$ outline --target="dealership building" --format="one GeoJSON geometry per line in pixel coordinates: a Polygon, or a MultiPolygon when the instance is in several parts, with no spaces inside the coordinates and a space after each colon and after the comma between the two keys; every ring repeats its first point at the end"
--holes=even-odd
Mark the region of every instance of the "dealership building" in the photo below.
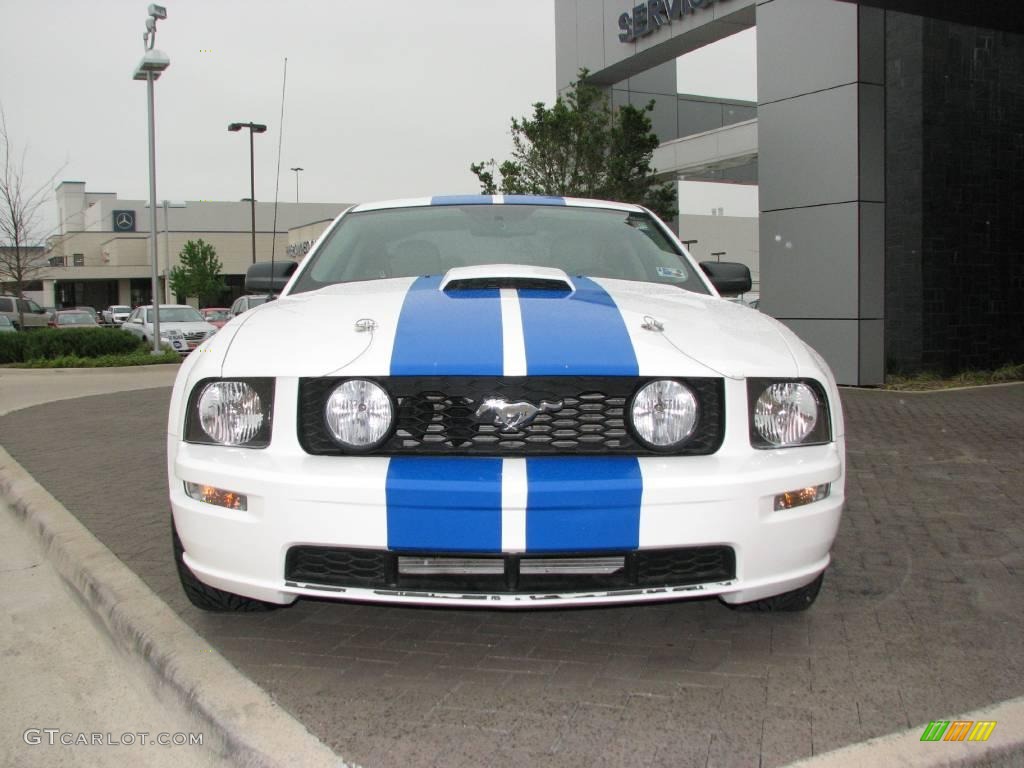
{"type": "MultiPolygon", "coordinates": [[[[57,186],[55,197],[60,224],[59,231],[47,244],[47,265],[26,295],[47,307],[91,306],[101,309],[114,304],[134,305],[150,303],[152,294],[151,264],[148,250],[150,218],[149,204],[143,200],[119,199],[116,193],[87,191],[84,181],[65,181],[57,186]]],[[[186,242],[201,239],[213,245],[221,262],[227,288],[220,300],[227,306],[243,292],[244,273],[253,261],[251,203],[247,202],[197,201],[158,203],[157,214],[157,260],[161,301],[175,300],[170,291],[169,274],[186,242]]],[[[319,235],[348,203],[281,203],[255,203],[255,260],[287,259],[300,260],[319,235]]]]}
{"type": "MultiPolygon", "coordinates": [[[[661,142],[653,163],[665,178],[759,185],[758,259],[762,310],[781,320],[822,353],[843,384],[881,384],[887,372],[977,369],[1024,361],[1024,70],[1024,15],[1016,1],[890,0],[555,0],[557,83],[563,92],[585,67],[590,82],[607,87],[614,103],[643,105],[654,99],[653,124],[661,142]],[[753,26],[757,41],[757,103],[754,109],[710,101],[702,106],[677,92],[677,58],[753,26]]],[[[685,218],[679,236],[688,239],[685,218]]]]}

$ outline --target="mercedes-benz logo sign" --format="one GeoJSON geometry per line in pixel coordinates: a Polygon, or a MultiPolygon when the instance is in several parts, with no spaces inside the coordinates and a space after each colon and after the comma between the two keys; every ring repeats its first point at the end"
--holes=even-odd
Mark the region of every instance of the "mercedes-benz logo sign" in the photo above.
{"type": "Polygon", "coordinates": [[[489,398],[484,400],[475,415],[480,422],[486,424],[494,424],[503,432],[509,432],[530,424],[538,414],[556,411],[562,408],[563,401],[552,402],[548,401],[541,401],[539,407],[525,401],[509,402],[500,398],[489,398]]]}
{"type": "Polygon", "coordinates": [[[132,211],[114,211],[114,227],[115,231],[134,231],[135,227],[135,213],[132,211]]]}

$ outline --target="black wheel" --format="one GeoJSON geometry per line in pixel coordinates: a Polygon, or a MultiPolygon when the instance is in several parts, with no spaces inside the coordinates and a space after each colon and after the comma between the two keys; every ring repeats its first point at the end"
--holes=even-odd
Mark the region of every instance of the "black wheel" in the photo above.
{"type": "Polygon", "coordinates": [[[815,602],[823,583],[824,571],[815,580],[804,586],[794,590],[777,595],[746,603],[736,604],[727,604],[731,608],[741,611],[762,612],[794,612],[806,610],[815,602]]]}
{"type": "Polygon", "coordinates": [[[184,592],[194,606],[206,611],[217,612],[261,612],[275,609],[276,605],[234,594],[206,585],[197,578],[183,561],[184,549],[176,530],[172,516],[172,537],[174,557],[177,570],[184,592]]]}

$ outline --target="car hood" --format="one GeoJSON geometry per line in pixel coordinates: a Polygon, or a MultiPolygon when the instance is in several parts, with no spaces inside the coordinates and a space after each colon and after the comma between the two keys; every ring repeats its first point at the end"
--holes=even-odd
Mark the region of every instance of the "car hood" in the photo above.
{"type": "Polygon", "coordinates": [[[208,366],[220,361],[222,376],[546,375],[797,376],[810,358],[803,344],[778,322],[754,310],[715,297],[696,294],[668,285],[609,279],[570,278],[576,290],[519,290],[477,289],[440,291],[441,277],[387,279],[335,285],[316,291],[286,296],[260,306],[233,320],[210,341],[208,366]]]}

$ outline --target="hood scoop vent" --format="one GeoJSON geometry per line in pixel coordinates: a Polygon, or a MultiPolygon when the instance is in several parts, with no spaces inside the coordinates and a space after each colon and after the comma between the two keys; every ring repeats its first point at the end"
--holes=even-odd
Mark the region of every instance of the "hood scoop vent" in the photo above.
{"type": "Polygon", "coordinates": [[[472,290],[501,288],[514,289],[530,289],[569,292],[573,292],[576,288],[566,273],[560,269],[522,265],[494,264],[470,267],[460,267],[449,270],[441,281],[440,290],[449,293],[464,290],[472,290]]]}

